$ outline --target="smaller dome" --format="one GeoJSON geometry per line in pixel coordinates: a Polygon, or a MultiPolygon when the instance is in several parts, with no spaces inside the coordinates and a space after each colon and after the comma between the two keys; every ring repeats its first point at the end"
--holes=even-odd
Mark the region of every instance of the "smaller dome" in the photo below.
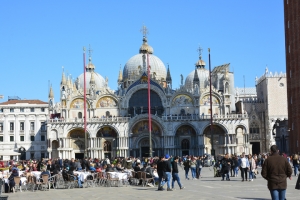
{"type": "MultiPolygon", "coordinates": [[[[88,90],[90,87],[90,82],[92,75],[92,73],[93,73],[93,77],[95,82],[96,88],[101,88],[105,86],[105,79],[99,74],[95,72],[90,72],[87,71],[86,74],[86,89],[88,90]]],[[[79,87],[82,88],[84,88],[84,75],[82,72],[82,74],[78,76],[79,83],[79,87]]]]}
{"type": "Polygon", "coordinates": [[[202,58],[200,58],[195,65],[198,66],[205,66],[206,65],[204,61],[202,60],[200,59],[202,58]]]}
{"type": "Polygon", "coordinates": [[[90,63],[89,62],[86,68],[89,69],[95,69],[95,68],[94,64],[90,63]]]}
{"type": "MultiPolygon", "coordinates": [[[[200,84],[199,88],[205,88],[206,86],[206,84],[209,79],[209,70],[208,70],[204,68],[197,68],[197,72],[199,79],[200,84]]],[[[187,77],[185,81],[185,87],[190,90],[194,89],[193,88],[193,82],[195,71],[194,69],[187,77]]]]}
{"type": "Polygon", "coordinates": [[[148,46],[147,39],[144,35],[143,39],[143,43],[140,48],[139,51],[139,53],[146,53],[153,54],[153,49],[149,44],[148,46]]]}

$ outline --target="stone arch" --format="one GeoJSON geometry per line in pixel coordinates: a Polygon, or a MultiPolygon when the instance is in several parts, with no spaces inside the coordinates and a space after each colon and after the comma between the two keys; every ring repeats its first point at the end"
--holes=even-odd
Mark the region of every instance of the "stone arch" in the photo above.
{"type": "Polygon", "coordinates": [[[49,138],[56,139],[58,138],[58,131],[55,129],[51,129],[49,136],[49,138]]]}
{"type": "MultiPolygon", "coordinates": [[[[128,126],[127,127],[125,131],[124,129],[125,133],[132,133],[132,128],[138,123],[142,121],[150,119],[148,118],[148,114],[140,114],[142,115],[138,115],[131,119],[128,126]]],[[[167,132],[167,130],[165,126],[164,127],[164,123],[160,117],[153,115],[151,115],[152,123],[153,125],[153,122],[157,124],[159,127],[161,131],[162,135],[167,132]]]]}
{"type": "MultiPolygon", "coordinates": [[[[137,148],[141,147],[139,145],[141,141],[145,139],[149,139],[149,135],[147,134],[142,134],[138,136],[133,143],[133,148],[137,148]]],[[[158,138],[156,137],[152,137],[152,144],[153,148],[160,148],[160,143],[158,138]]]]}
{"type": "Polygon", "coordinates": [[[108,95],[103,95],[95,102],[97,102],[96,104],[96,108],[114,108],[118,107],[118,101],[114,96],[108,95]]]}
{"type": "Polygon", "coordinates": [[[119,136],[119,134],[116,128],[112,126],[108,125],[104,125],[102,126],[97,130],[96,137],[111,137],[115,138],[119,136]]]}
{"type": "Polygon", "coordinates": [[[219,124],[213,124],[212,134],[211,136],[210,124],[208,124],[204,129],[203,134],[204,138],[204,142],[206,149],[207,147],[207,152],[211,152],[212,148],[212,143],[211,139],[213,138],[213,147],[215,151],[215,155],[224,154],[225,154],[226,151],[225,146],[228,135],[227,129],[223,126],[219,124]]]}
{"type": "MultiPolygon", "coordinates": [[[[128,91],[126,95],[126,99],[122,102],[124,108],[129,108],[129,101],[134,93],[138,91],[139,90],[144,89],[148,89],[148,85],[146,84],[140,84],[132,88],[128,91]]],[[[165,94],[161,89],[156,86],[151,84],[149,89],[157,93],[162,101],[163,108],[164,107],[166,107],[166,99],[167,101],[165,94]]]]}

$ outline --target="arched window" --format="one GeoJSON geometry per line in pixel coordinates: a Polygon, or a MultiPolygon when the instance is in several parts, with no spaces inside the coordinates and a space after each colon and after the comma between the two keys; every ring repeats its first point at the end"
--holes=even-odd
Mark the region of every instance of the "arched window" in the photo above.
{"type": "Polygon", "coordinates": [[[185,115],[185,111],[186,110],[182,109],[181,108],[180,115],[184,116],[185,115]]]}
{"type": "Polygon", "coordinates": [[[104,151],[111,151],[111,142],[107,141],[105,141],[104,144],[104,151]]]}
{"type": "Polygon", "coordinates": [[[108,111],[106,111],[106,117],[110,117],[110,112],[108,111]]]}
{"type": "Polygon", "coordinates": [[[81,119],[82,117],[82,112],[78,112],[78,118],[81,119]]]}
{"type": "Polygon", "coordinates": [[[256,122],[252,122],[250,125],[250,134],[259,134],[260,132],[258,124],[256,122]]]}
{"type": "Polygon", "coordinates": [[[183,139],[181,142],[181,148],[184,149],[189,149],[190,148],[190,144],[188,139],[183,139]]]}

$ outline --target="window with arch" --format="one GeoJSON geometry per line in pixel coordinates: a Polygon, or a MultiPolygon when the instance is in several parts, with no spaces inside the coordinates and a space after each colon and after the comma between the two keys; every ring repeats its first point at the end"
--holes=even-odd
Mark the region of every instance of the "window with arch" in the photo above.
{"type": "Polygon", "coordinates": [[[258,124],[256,122],[252,122],[250,125],[250,134],[259,134],[260,132],[258,124]]]}
{"type": "Polygon", "coordinates": [[[111,142],[107,141],[105,141],[103,147],[104,145],[104,151],[111,151],[111,142]]]}
{"type": "Polygon", "coordinates": [[[180,113],[183,117],[185,114],[185,110],[183,109],[181,109],[180,113]]]}
{"type": "Polygon", "coordinates": [[[82,117],[82,112],[78,112],[78,118],[81,119],[82,117]]]}
{"type": "Polygon", "coordinates": [[[106,111],[106,117],[110,117],[110,112],[108,111],[106,111]]]}
{"type": "Polygon", "coordinates": [[[181,149],[189,149],[190,147],[190,143],[188,139],[183,139],[181,142],[181,149]]]}

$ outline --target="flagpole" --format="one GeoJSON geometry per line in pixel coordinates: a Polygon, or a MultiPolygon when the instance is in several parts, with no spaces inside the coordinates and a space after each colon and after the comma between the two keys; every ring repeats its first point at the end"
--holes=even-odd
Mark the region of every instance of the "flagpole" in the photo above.
{"type": "Polygon", "coordinates": [[[211,78],[212,80],[211,73],[211,61],[210,52],[210,48],[208,48],[209,56],[209,71],[210,87],[210,126],[211,142],[211,156],[215,156],[215,151],[213,147],[213,118],[212,103],[212,83],[211,78]]]}
{"type": "Polygon", "coordinates": [[[84,129],[85,145],[84,156],[87,157],[87,135],[86,131],[87,127],[86,116],[87,112],[86,114],[86,60],[85,51],[85,47],[83,47],[83,54],[84,70],[84,129]]]}
{"type": "Polygon", "coordinates": [[[147,51],[147,61],[148,67],[147,65],[148,75],[148,113],[149,129],[149,157],[152,157],[152,134],[151,132],[152,128],[151,117],[151,110],[150,93],[150,69],[149,58],[149,54],[147,51]]]}

